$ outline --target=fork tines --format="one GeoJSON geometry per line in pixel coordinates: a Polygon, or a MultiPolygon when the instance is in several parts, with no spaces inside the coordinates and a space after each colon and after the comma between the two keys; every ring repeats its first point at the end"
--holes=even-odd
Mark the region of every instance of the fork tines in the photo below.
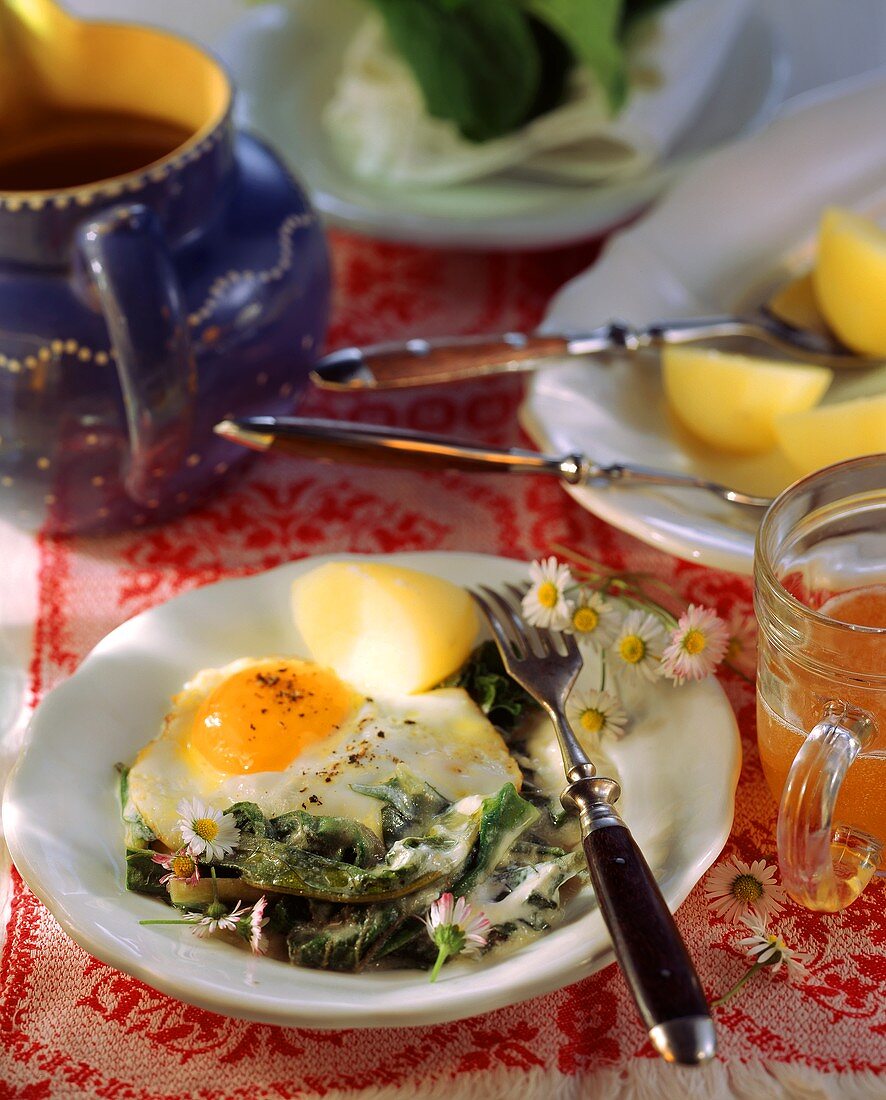
{"type": "Polygon", "coordinates": [[[573,680],[582,666],[582,657],[574,637],[570,634],[554,632],[527,624],[519,609],[527,588],[511,584],[506,584],[507,595],[488,586],[480,586],[479,590],[469,590],[489,622],[507,671],[533,695],[552,686],[543,682],[552,674],[573,680]]]}

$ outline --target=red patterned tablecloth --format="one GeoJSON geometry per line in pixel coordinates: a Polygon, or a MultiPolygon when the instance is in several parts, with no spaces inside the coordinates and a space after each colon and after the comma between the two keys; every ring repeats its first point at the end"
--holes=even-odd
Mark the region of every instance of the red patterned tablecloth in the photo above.
{"type": "MultiPolygon", "coordinates": [[[[320,1031],[282,1028],[226,1019],[180,1003],[86,955],[66,937],[46,910],[14,876],[10,919],[0,962],[0,1098],[102,1097],[111,1100],[285,1100],[298,1097],[462,1097],[741,1098],[745,1100],[886,1098],[886,913],[883,883],[875,884],[845,913],[820,917],[790,906],[777,923],[790,943],[814,955],[811,980],[801,987],[765,973],[718,1013],[721,1051],[717,1064],[700,1071],[669,1068],[653,1055],[619,972],[614,966],[556,993],[462,1022],[403,1030],[320,1031]]],[[[712,604],[722,614],[752,607],[748,581],[665,557],[588,515],[551,481],[457,474],[388,473],[367,478],[355,469],[264,459],[209,507],[168,527],[99,541],[38,541],[39,591],[30,675],[31,703],[72,672],[88,649],[119,622],[178,592],[228,576],[254,572],[303,555],[332,551],[475,550],[528,559],[564,542],[614,566],[654,571],[692,600],[712,604]]],[[[542,255],[451,255],[335,237],[338,298],[331,345],[423,332],[478,331],[534,324],[555,287],[594,259],[593,247],[542,255]]],[[[309,397],[303,411],[403,425],[510,444],[518,441],[519,379],[500,378],[455,389],[375,396],[309,397]]],[[[745,752],[733,833],[724,854],[773,860],[774,807],[763,781],[754,739],[753,689],[728,670],[721,679],[740,721],[745,752]]],[[[708,993],[723,993],[745,969],[735,930],[710,914],[699,885],[677,914],[708,993]]]]}

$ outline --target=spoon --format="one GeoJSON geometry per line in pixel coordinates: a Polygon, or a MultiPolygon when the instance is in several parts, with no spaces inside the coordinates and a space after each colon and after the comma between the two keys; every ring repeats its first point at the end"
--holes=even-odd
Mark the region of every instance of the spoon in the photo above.
{"type": "Polygon", "coordinates": [[[655,322],[645,326],[634,326],[615,320],[583,333],[523,333],[454,337],[431,340],[416,338],[407,341],[341,349],[319,360],[310,377],[320,388],[336,390],[385,389],[444,383],[505,372],[532,371],[553,360],[590,357],[613,351],[638,352],[670,345],[687,344],[728,337],[755,338],[784,353],[830,368],[859,370],[877,366],[881,362],[851,351],[830,333],[815,311],[809,275],[789,283],[748,316],[720,316],[655,322]]]}
{"type": "Polygon", "coordinates": [[[225,420],[215,425],[214,431],[223,438],[260,452],[274,451],[320,460],[410,469],[457,469],[474,472],[538,473],[552,475],[572,485],[658,486],[699,489],[713,494],[730,503],[765,510],[772,501],[767,498],[745,493],[710,480],[631,464],[601,464],[582,454],[554,456],[526,450],[483,447],[414,431],[333,420],[290,417],[254,416],[233,420],[225,420]]]}

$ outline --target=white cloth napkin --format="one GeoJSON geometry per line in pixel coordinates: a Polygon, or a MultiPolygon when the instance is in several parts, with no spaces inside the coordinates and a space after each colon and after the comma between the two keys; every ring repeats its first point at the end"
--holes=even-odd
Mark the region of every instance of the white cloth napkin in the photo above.
{"type": "Polygon", "coordinates": [[[324,125],[340,162],[356,177],[384,186],[446,185],[509,170],[555,178],[594,183],[637,175],[665,154],[690,124],[708,94],[747,15],[750,0],[684,0],[667,7],[643,29],[630,56],[630,91],[627,105],[612,119],[602,90],[588,71],[577,71],[567,102],[511,135],[477,144],[463,138],[452,121],[432,118],[425,109],[419,86],[408,67],[388,44],[381,18],[371,11],[363,18],[344,53],[342,70],[324,114],[324,125]]]}

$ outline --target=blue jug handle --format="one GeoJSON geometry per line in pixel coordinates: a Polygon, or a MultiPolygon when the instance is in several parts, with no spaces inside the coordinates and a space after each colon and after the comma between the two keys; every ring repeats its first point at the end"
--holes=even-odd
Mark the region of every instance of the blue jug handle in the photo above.
{"type": "Polygon", "coordinates": [[[122,479],[129,496],[138,502],[150,506],[157,498],[164,481],[174,475],[187,454],[196,394],[196,367],[188,332],[186,307],[158,217],[147,207],[140,204],[116,205],[77,229],[77,246],[91,284],[97,294],[115,353],[129,436],[129,452],[122,479]]]}

